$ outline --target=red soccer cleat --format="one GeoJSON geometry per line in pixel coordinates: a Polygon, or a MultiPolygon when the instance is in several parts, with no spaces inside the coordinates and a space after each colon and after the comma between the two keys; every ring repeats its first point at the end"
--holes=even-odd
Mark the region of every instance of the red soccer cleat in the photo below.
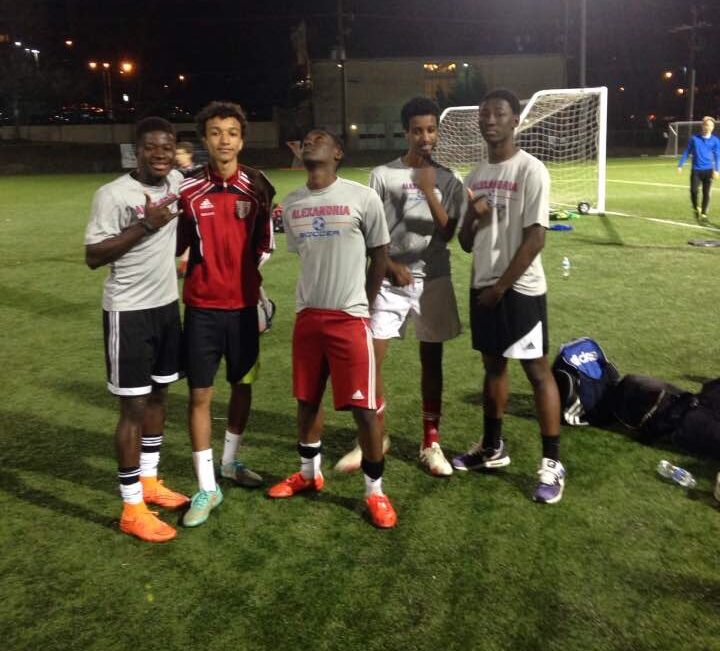
{"type": "Polygon", "coordinates": [[[372,522],[377,528],[393,528],[397,522],[397,515],[387,496],[383,494],[373,494],[365,499],[372,522]]]}
{"type": "Polygon", "coordinates": [[[290,497],[302,491],[310,490],[321,491],[324,485],[324,479],[321,473],[313,479],[305,479],[299,471],[284,480],[268,489],[267,495],[272,498],[285,498],[290,497]]]}

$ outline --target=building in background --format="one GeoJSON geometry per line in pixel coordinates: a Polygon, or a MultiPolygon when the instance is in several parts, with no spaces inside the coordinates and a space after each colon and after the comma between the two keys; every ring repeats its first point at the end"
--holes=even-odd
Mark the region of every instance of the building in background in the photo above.
{"type": "Polygon", "coordinates": [[[566,59],[562,54],[514,54],[493,56],[412,58],[348,59],[342,63],[337,60],[313,60],[312,65],[312,100],[314,124],[328,128],[338,133],[342,133],[342,65],[345,65],[346,131],[351,149],[402,149],[405,145],[405,138],[400,119],[401,106],[411,97],[420,95],[436,99],[442,106],[477,103],[484,88],[505,87],[513,90],[522,98],[528,98],[537,90],[567,87],[566,59]]]}

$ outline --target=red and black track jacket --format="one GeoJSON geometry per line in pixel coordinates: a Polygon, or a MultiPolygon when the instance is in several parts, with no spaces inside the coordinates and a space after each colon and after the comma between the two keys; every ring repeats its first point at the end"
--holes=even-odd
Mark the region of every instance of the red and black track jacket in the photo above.
{"type": "Polygon", "coordinates": [[[240,165],[235,174],[227,179],[221,179],[208,165],[192,176],[184,181],[180,190],[182,212],[178,226],[177,247],[178,255],[190,245],[191,251],[184,284],[183,299],[185,304],[194,307],[216,309],[239,309],[257,305],[261,280],[258,265],[262,257],[268,255],[275,248],[271,217],[272,199],[276,191],[261,171],[240,165]]]}

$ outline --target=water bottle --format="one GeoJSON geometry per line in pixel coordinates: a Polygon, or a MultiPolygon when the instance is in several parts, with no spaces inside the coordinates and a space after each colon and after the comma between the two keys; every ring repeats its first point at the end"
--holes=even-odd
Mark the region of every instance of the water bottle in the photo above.
{"type": "Polygon", "coordinates": [[[565,278],[569,277],[570,273],[571,265],[570,261],[568,257],[563,257],[562,262],[562,274],[563,278],[565,278]]]}
{"type": "Polygon", "coordinates": [[[666,460],[662,460],[658,463],[657,470],[658,474],[673,481],[684,488],[693,489],[696,485],[696,481],[690,472],[680,467],[676,466],[666,460]]]}

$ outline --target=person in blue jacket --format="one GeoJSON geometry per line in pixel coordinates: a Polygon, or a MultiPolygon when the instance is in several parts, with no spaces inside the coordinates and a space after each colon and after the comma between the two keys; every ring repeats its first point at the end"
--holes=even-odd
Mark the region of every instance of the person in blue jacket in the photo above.
{"type": "Polygon", "coordinates": [[[682,173],[682,168],[688,157],[692,155],[692,167],[690,187],[690,191],[694,214],[700,222],[706,222],[712,182],[717,177],[720,170],[720,138],[714,135],[715,120],[709,116],[704,116],[702,122],[701,133],[692,136],[678,164],[678,173],[682,173]],[[698,204],[698,189],[702,184],[702,204],[698,204]]]}

